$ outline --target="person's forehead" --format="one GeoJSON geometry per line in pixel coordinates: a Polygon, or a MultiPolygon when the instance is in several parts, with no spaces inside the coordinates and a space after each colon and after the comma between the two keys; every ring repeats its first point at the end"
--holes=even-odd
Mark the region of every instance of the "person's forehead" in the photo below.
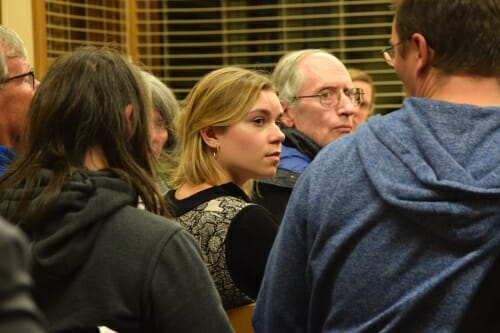
{"type": "Polygon", "coordinates": [[[349,85],[351,82],[349,74],[343,64],[335,58],[327,55],[320,54],[316,54],[305,58],[301,65],[301,67],[304,78],[303,84],[309,86],[313,85],[316,86],[342,86],[349,85]]]}
{"type": "Polygon", "coordinates": [[[31,69],[31,65],[28,59],[27,58],[13,57],[11,58],[7,58],[7,64],[8,70],[11,76],[21,74],[26,72],[30,70],[31,69]]]}
{"type": "Polygon", "coordinates": [[[329,54],[323,53],[315,53],[305,56],[300,63],[300,66],[304,69],[309,69],[317,71],[325,68],[334,69],[339,69],[343,68],[342,63],[336,58],[329,54]]]}

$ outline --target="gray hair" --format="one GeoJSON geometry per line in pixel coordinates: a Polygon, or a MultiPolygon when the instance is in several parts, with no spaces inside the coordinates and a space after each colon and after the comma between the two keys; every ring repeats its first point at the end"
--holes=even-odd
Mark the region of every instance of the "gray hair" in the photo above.
{"type": "Polygon", "coordinates": [[[154,75],[144,70],[141,70],[141,75],[148,88],[150,89],[153,107],[158,111],[163,119],[167,124],[168,139],[165,145],[165,150],[171,150],[175,145],[174,119],[180,108],[178,101],[170,88],[154,75]]]}
{"type": "Polygon", "coordinates": [[[13,30],[0,24],[0,47],[4,53],[6,58],[26,58],[28,57],[26,48],[23,41],[17,33],[13,30]]]}
{"type": "Polygon", "coordinates": [[[277,90],[280,100],[289,104],[290,105],[294,105],[296,101],[295,97],[298,93],[302,85],[304,79],[299,67],[300,62],[306,57],[312,54],[321,53],[330,54],[326,50],[320,49],[305,49],[301,50],[293,51],[282,56],[275,67],[272,74],[271,78],[277,90]]]}
{"type": "Polygon", "coordinates": [[[5,58],[2,52],[0,52],[0,86],[2,81],[3,83],[5,79],[6,81],[8,74],[8,69],[6,63],[5,58]]]}

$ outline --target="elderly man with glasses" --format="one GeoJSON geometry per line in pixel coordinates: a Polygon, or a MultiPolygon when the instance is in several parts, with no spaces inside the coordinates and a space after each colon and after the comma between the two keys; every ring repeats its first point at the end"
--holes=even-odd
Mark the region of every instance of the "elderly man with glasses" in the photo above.
{"type": "Polygon", "coordinates": [[[500,296],[500,119],[500,25],[498,0],[393,0],[395,14],[389,48],[382,53],[403,83],[408,94],[400,109],[383,116],[374,116],[354,133],[332,143],[323,149],[300,177],[294,189],[267,262],[263,283],[258,296],[253,321],[255,332],[500,332],[499,302],[500,296]]]}
{"type": "Polygon", "coordinates": [[[16,32],[4,26],[0,26],[0,56],[2,56],[6,65],[0,75],[0,176],[4,173],[15,157],[15,153],[18,148],[23,135],[28,109],[38,83],[30,64],[25,46],[23,42],[16,32]]]}
{"type": "Polygon", "coordinates": [[[350,75],[342,62],[330,53],[320,49],[303,49],[285,54],[279,61],[271,75],[278,92],[284,113],[281,119],[282,128],[285,135],[277,173],[273,178],[257,182],[259,197],[256,201],[272,212],[276,219],[280,222],[288,202],[289,197],[297,179],[322,148],[331,142],[353,131],[353,115],[358,104],[362,103],[363,91],[353,87],[350,75]]]}

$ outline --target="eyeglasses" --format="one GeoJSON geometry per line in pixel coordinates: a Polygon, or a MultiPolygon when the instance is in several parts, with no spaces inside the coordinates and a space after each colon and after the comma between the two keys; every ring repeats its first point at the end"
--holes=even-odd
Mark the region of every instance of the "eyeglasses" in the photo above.
{"type": "Polygon", "coordinates": [[[319,97],[320,101],[320,104],[326,108],[336,107],[340,102],[341,96],[341,91],[345,94],[354,105],[359,105],[363,103],[363,97],[364,93],[361,88],[346,88],[341,90],[334,88],[329,88],[324,90],[317,94],[311,95],[297,96],[293,98],[297,99],[308,98],[312,98],[319,97]]]}
{"type": "Polygon", "coordinates": [[[387,64],[392,67],[394,64],[395,55],[394,48],[404,43],[404,41],[400,41],[400,42],[394,44],[390,44],[390,46],[386,48],[385,48],[380,51],[384,58],[387,64]]]}
{"type": "Polygon", "coordinates": [[[33,90],[35,87],[35,75],[34,71],[30,71],[25,73],[12,77],[7,78],[1,82],[3,83],[7,83],[11,81],[12,80],[23,78],[25,78],[26,77],[28,82],[32,88],[33,90]]]}

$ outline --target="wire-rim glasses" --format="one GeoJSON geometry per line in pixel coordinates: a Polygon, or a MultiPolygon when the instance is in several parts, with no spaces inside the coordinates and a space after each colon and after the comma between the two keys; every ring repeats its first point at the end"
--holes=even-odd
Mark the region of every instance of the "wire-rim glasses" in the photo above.
{"type": "Polygon", "coordinates": [[[31,70],[31,71],[11,77],[7,78],[2,81],[2,83],[7,83],[13,80],[22,78],[27,77],[28,77],[28,81],[30,85],[34,90],[35,86],[35,74],[33,70],[31,70]]]}
{"type": "Polygon", "coordinates": [[[404,43],[401,41],[399,42],[394,44],[390,44],[390,46],[386,48],[385,48],[380,51],[384,58],[387,64],[392,67],[394,66],[395,56],[394,48],[404,43]]]}
{"type": "Polygon", "coordinates": [[[341,95],[341,91],[342,91],[344,95],[348,97],[351,102],[352,103],[357,106],[361,105],[363,102],[363,97],[364,93],[361,88],[345,88],[341,90],[337,88],[329,88],[323,90],[317,94],[311,95],[295,96],[294,99],[310,98],[314,98],[319,97],[320,104],[326,108],[336,107],[340,103],[341,95]]]}

